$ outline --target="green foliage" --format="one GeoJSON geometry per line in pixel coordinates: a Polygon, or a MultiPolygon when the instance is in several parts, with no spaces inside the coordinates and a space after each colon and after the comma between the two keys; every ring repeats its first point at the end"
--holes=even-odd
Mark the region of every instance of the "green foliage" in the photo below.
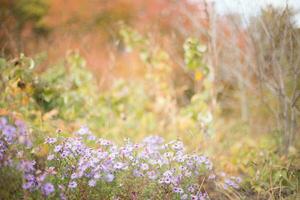
{"type": "MultiPolygon", "coordinates": [[[[190,131],[188,132],[204,133],[211,136],[213,132],[212,113],[209,105],[211,101],[211,91],[212,83],[208,76],[209,70],[204,61],[204,54],[206,47],[200,44],[199,40],[192,38],[188,38],[183,46],[184,48],[184,57],[188,68],[190,72],[194,73],[196,82],[202,80],[201,90],[191,98],[191,103],[178,109],[178,115],[172,116],[178,121],[179,127],[184,127],[190,131]],[[203,73],[207,76],[203,79],[203,73]]],[[[173,80],[170,80],[171,73],[173,69],[169,64],[170,58],[169,54],[158,46],[151,43],[149,39],[131,28],[127,26],[123,25],[120,30],[121,39],[128,49],[132,50],[134,48],[139,53],[141,60],[150,68],[146,77],[148,78],[152,87],[157,83],[162,90],[166,92],[171,101],[175,98],[172,93],[176,89],[169,86],[173,80]],[[168,87],[161,88],[166,85],[168,87]]],[[[157,98],[163,101],[163,97],[159,96],[157,98]]]]}
{"type": "MultiPolygon", "coordinates": [[[[24,32],[26,31],[25,35],[33,34],[34,38],[45,37],[50,33],[50,27],[47,23],[45,19],[48,13],[49,9],[49,4],[48,0],[7,0],[2,0],[0,4],[0,12],[1,30],[0,45],[2,49],[1,55],[10,56],[16,56],[16,52],[17,53],[25,52],[23,48],[27,43],[24,39],[24,32]]],[[[26,40],[28,38],[26,35],[26,40]]]]}
{"type": "Polygon", "coordinates": [[[295,164],[296,159],[300,159],[295,155],[291,155],[287,158],[281,158],[274,152],[272,152],[272,149],[268,150],[264,149],[257,155],[250,160],[247,169],[247,173],[249,173],[249,177],[246,181],[249,187],[259,194],[263,196],[267,196],[271,197],[275,199],[281,197],[293,195],[297,193],[299,181],[299,170],[295,164]]]}
{"type": "MultiPolygon", "coordinates": [[[[299,155],[295,149],[287,157],[279,155],[279,142],[274,138],[270,136],[257,136],[255,140],[248,135],[243,135],[245,136],[237,141],[237,138],[231,141],[227,141],[228,145],[227,149],[231,156],[230,163],[232,164],[231,168],[235,168],[240,173],[244,174],[243,193],[250,198],[267,199],[294,199],[294,198],[299,190],[299,182],[300,178],[299,169],[299,162],[300,160],[299,155]]],[[[223,146],[226,142],[222,142],[223,146]]]]}
{"type": "Polygon", "coordinates": [[[119,33],[123,43],[124,43],[126,48],[129,52],[133,50],[134,49],[138,49],[138,52],[139,50],[141,60],[145,62],[149,62],[150,60],[150,52],[151,50],[149,49],[150,45],[150,43],[148,39],[139,33],[135,30],[130,27],[123,24],[121,24],[121,27],[119,33]]]}
{"type": "Polygon", "coordinates": [[[23,195],[24,195],[22,191],[20,191],[20,188],[22,188],[22,177],[20,172],[14,169],[7,167],[1,167],[0,170],[0,195],[1,199],[22,199],[23,195]]]}
{"type": "Polygon", "coordinates": [[[208,105],[207,102],[209,94],[207,93],[210,91],[205,91],[201,94],[197,94],[192,97],[191,102],[190,104],[184,107],[180,110],[181,114],[190,118],[194,122],[199,124],[206,136],[211,135],[209,136],[213,135],[214,130],[213,125],[213,117],[208,105]]]}
{"type": "Polygon", "coordinates": [[[28,22],[33,22],[35,28],[37,29],[41,29],[43,25],[43,19],[47,13],[49,8],[47,0],[19,0],[14,4],[13,11],[15,16],[20,27],[21,28],[28,22]]]}
{"type": "Polygon", "coordinates": [[[10,62],[3,59],[1,61],[0,70],[1,68],[0,81],[0,88],[5,92],[1,94],[0,98],[1,100],[1,107],[8,106],[12,106],[12,109],[17,104],[22,105],[21,100],[27,98],[24,91],[31,92],[30,88],[34,85],[35,79],[33,72],[35,65],[33,60],[22,55],[21,55],[19,59],[11,61],[10,62]]]}
{"type": "Polygon", "coordinates": [[[197,71],[195,70],[200,69],[203,73],[207,74],[209,73],[209,69],[206,65],[203,60],[203,54],[206,50],[206,46],[202,45],[201,45],[199,40],[195,38],[188,38],[187,40],[186,38],[184,45],[183,44],[184,54],[184,60],[186,65],[188,69],[192,71],[197,71]]]}
{"type": "Polygon", "coordinates": [[[28,114],[31,110],[33,108],[45,114],[46,113],[51,111],[57,114],[59,118],[69,121],[71,121],[88,115],[87,110],[91,110],[93,103],[95,92],[95,82],[91,74],[86,71],[85,66],[85,61],[76,53],[71,53],[66,59],[66,65],[60,64],[51,67],[45,72],[40,75],[35,71],[35,65],[33,60],[22,55],[16,60],[12,62],[2,61],[1,86],[5,92],[1,96],[2,107],[9,107],[18,112],[22,112],[28,114]]]}
{"type": "Polygon", "coordinates": [[[93,78],[91,73],[87,72],[85,64],[85,60],[80,57],[78,53],[71,53],[66,59],[66,65],[62,64],[59,64],[50,68],[40,76],[40,83],[37,88],[34,94],[35,99],[37,100],[45,111],[50,111],[54,109],[58,109],[58,113],[59,117],[65,120],[74,120],[78,118],[84,117],[88,117],[88,110],[91,110],[91,106],[93,106],[93,102],[95,94],[95,81],[93,78]]]}

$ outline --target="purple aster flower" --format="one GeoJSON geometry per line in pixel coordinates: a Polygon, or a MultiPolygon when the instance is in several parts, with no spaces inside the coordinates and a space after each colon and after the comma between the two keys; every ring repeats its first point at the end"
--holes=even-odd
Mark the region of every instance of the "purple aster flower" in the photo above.
{"type": "Polygon", "coordinates": [[[171,183],[171,179],[169,177],[165,177],[163,181],[165,182],[163,183],[170,184],[171,183]]]}
{"type": "Polygon", "coordinates": [[[42,193],[46,196],[48,196],[55,191],[55,190],[54,186],[50,183],[45,183],[42,187],[42,193]]]}
{"type": "Polygon", "coordinates": [[[27,182],[22,185],[22,188],[25,190],[29,190],[34,188],[36,184],[34,183],[36,182],[30,181],[27,182]]]}
{"type": "Polygon", "coordinates": [[[180,163],[184,162],[185,158],[184,160],[184,156],[180,155],[179,155],[175,157],[175,160],[180,163]]]}
{"type": "Polygon", "coordinates": [[[187,167],[182,165],[180,167],[179,165],[179,170],[182,171],[188,170],[187,169],[187,167]]]}
{"type": "Polygon", "coordinates": [[[39,183],[44,181],[46,179],[47,175],[47,173],[44,173],[40,175],[36,178],[37,182],[39,182],[39,183]]]}
{"type": "Polygon", "coordinates": [[[241,183],[242,182],[242,178],[238,177],[233,178],[235,179],[237,183],[241,183]]]}
{"type": "Polygon", "coordinates": [[[75,179],[78,178],[78,173],[75,173],[71,174],[71,179],[75,179]]]}
{"type": "Polygon", "coordinates": [[[174,187],[173,190],[174,193],[177,193],[182,194],[184,192],[182,188],[176,187],[174,187]]]}
{"type": "Polygon", "coordinates": [[[200,192],[198,196],[198,199],[200,200],[204,200],[208,199],[208,194],[205,192],[200,192]]]}
{"type": "Polygon", "coordinates": [[[77,134],[82,136],[85,135],[91,135],[91,132],[87,126],[81,126],[79,130],[76,132],[77,134]]]}
{"type": "Polygon", "coordinates": [[[35,167],[34,167],[36,163],[35,161],[26,161],[22,160],[19,165],[19,169],[20,169],[25,172],[31,172],[35,170],[35,167]]]}
{"type": "Polygon", "coordinates": [[[17,127],[20,134],[21,135],[26,135],[27,131],[27,127],[25,123],[23,123],[25,122],[18,119],[15,121],[16,128],[17,127]]]}
{"type": "Polygon", "coordinates": [[[189,160],[185,163],[190,167],[194,165],[194,162],[191,160],[189,160]]]}
{"type": "Polygon", "coordinates": [[[75,181],[71,181],[68,186],[70,188],[76,188],[77,187],[77,183],[75,181]]]}
{"type": "Polygon", "coordinates": [[[98,141],[99,144],[103,146],[109,146],[113,144],[111,141],[103,139],[104,138],[100,138],[98,141]]]}
{"type": "Polygon", "coordinates": [[[0,141],[0,151],[4,149],[6,149],[6,147],[5,143],[1,140],[0,141]]]}
{"type": "Polygon", "coordinates": [[[52,160],[55,158],[54,154],[50,154],[49,156],[48,154],[47,160],[51,161],[52,160]]]}
{"type": "Polygon", "coordinates": [[[114,175],[112,174],[106,174],[104,178],[106,182],[112,182],[114,179],[114,175]]]}
{"type": "Polygon", "coordinates": [[[162,155],[166,158],[170,158],[169,159],[175,154],[172,152],[167,152],[162,155]]]}
{"type": "Polygon", "coordinates": [[[31,174],[25,174],[24,177],[27,181],[35,181],[35,176],[31,174]]]}
{"type": "Polygon", "coordinates": [[[70,151],[66,150],[61,153],[61,157],[64,158],[68,157],[71,153],[70,151]]]}
{"type": "Polygon", "coordinates": [[[57,138],[52,138],[48,137],[45,141],[45,143],[49,144],[53,144],[53,143],[57,142],[57,138]]]}
{"type": "Polygon", "coordinates": [[[118,163],[114,164],[114,168],[117,169],[122,169],[124,166],[124,164],[120,162],[116,162],[118,163]]]}
{"type": "Polygon", "coordinates": [[[183,150],[184,148],[184,146],[182,142],[180,141],[178,141],[172,145],[172,148],[176,151],[183,150]]]}
{"type": "Polygon", "coordinates": [[[143,169],[144,171],[149,169],[149,165],[145,163],[142,163],[140,167],[141,167],[142,171],[143,169]]]}
{"type": "Polygon", "coordinates": [[[92,180],[89,180],[88,184],[91,188],[92,187],[96,186],[96,182],[97,183],[95,179],[90,179],[92,180]]]}
{"type": "Polygon", "coordinates": [[[152,180],[155,180],[157,177],[157,175],[155,171],[149,171],[148,173],[147,171],[148,178],[152,180]]]}
{"type": "Polygon", "coordinates": [[[196,196],[198,195],[191,195],[191,200],[198,200],[200,199],[196,196]]]}
{"type": "Polygon", "coordinates": [[[60,151],[61,151],[62,147],[62,145],[56,145],[54,148],[54,152],[56,152],[56,153],[60,151]]]}
{"type": "Polygon", "coordinates": [[[173,175],[173,171],[169,170],[166,171],[162,174],[167,177],[169,177],[173,175]]]}
{"type": "Polygon", "coordinates": [[[96,136],[92,135],[90,135],[86,138],[91,141],[92,141],[96,140],[96,136]]]}
{"type": "Polygon", "coordinates": [[[224,185],[225,190],[228,186],[234,188],[234,189],[238,189],[240,187],[238,185],[234,180],[226,178],[224,181],[225,184],[224,185]]]}
{"type": "Polygon", "coordinates": [[[93,177],[95,179],[100,179],[101,178],[101,174],[100,173],[96,173],[93,177]]]}
{"type": "Polygon", "coordinates": [[[7,119],[5,117],[1,117],[0,120],[0,130],[2,130],[7,123],[7,119]]]}
{"type": "Polygon", "coordinates": [[[133,176],[138,177],[142,177],[143,176],[143,172],[142,174],[139,170],[134,169],[133,172],[133,176]]]}
{"type": "Polygon", "coordinates": [[[188,187],[188,191],[191,193],[194,193],[195,192],[195,188],[194,185],[192,185],[188,187]]]}
{"type": "Polygon", "coordinates": [[[12,144],[16,136],[16,128],[10,125],[6,125],[2,130],[2,134],[4,135],[4,138],[8,144],[12,144]]]}

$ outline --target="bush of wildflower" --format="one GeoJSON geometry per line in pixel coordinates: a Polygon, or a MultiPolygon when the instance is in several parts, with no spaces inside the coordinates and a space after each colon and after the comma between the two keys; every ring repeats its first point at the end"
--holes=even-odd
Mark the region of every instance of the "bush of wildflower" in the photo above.
{"type": "Polygon", "coordinates": [[[11,184],[20,184],[20,188],[7,188],[10,193],[6,196],[10,198],[24,196],[32,198],[69,199],[182,199],[208,199],[217,194],[221,197],[223,190],[239,189],[239,185],[242,180],[238,177],[230,177],[223,173],[218,173],[214,171],[212,162],[207,157],[196,152],[187,152],[183,143],[179,140],[165,142],[163,138],[158,136],[148,136],[139,143],[133,143],[128,139],[121,145],[116,145],[112,141],[97,137],[85,126],[67,136],[59,130],[54,137],[46,137],[44,144],[49,150],[43,157],[37,158],[32,157],[33,143],[30,131],[23,121],[10,119],[4,116],[0,120],[0,169],[2,178],[9,171],[15,173],[17,181],[11,184]],[[11,192],[10,189],[17,189],[11,192]]]}

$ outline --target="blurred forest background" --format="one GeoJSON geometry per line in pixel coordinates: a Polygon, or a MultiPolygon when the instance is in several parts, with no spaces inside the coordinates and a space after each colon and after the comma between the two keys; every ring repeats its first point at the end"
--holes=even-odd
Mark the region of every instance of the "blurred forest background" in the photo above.
{"type": "Polygon", "coordinates": [[[0,57],[7,59],[0,61],[24,70],[23,75],[16,75],[14,70],[15,79],[5,80],[6,73],[11,74],[11,70],[3,67],[0,75],[1,87],[1,116],[12,112],[19,113],[41,130],[55,128],[70,129],[84,123],[101,136],[120,141],[125,137],[139,140],[147,135],[156,134],[169,138],[181,138],[192,149],[200,149],[212,157],[216,163],[216,167],[227,172],[244,175],[246,182],[244,187],[264,197],[276,198],[287,197],[294,199],[299,191],[299,175],[300,165],[299,158],[300,70],[300,27],[296,25],[295,16],[298,11],[289,6],[281,7],[266,6],[261,10],[260,14],[249,19],[249,23],[245,24],[240,15],[233,13],[221,15],[216,12],[215,5],[209,1],[143,0],[0,0],[0,57]],[[25,68],[22,62],[29,63],[34,60],[35,69],[25,68]],[[41,77],[38,81],[34,78],[37,74],[41,77]],[[45,122],[49,122],[52,126],[46,127],[45,122]]]}

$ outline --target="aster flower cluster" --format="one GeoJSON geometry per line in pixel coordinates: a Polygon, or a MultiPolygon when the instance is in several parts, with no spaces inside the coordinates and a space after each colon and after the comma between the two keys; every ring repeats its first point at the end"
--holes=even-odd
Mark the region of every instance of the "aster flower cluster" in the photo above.
{"type": "MultiPolygon", "coordinates": [[[[150,136],[145,138],[141,143],[135,144],[128,140],[126,140],[123,146],[118,146],[111,141],[101,138],[94,137],[87,127],[82,127],[79,131],[75,132],[75,136],[70,138],[65,138],[60,136],[56,138],[47,138],[45,142],[51,146],[52,150],[48,156],[49,164],[56,168],[60,175],[61,180],[65,180],[63,185],[59,185],[61,196],[65,196],[64,192],[76,189],[78,185],[84,182],[90,187],[96,187],[98,183],[103,182],[108,184],[116,180],[119,175],[123,172],[136,179],[142,179],[155,184],[164,190],[170,192],[175,197],[182,199],[208,199],[209,195],[205,191],[203,187],[203,182],[210,182],[214,184],[218,179],[213,170],[212,162],[205,156],[194,153],[187,153],[182,142],[178,139],[164,144],[164,139],[158,136],[150,136]],[[95,144],[93,149],[84,143],[84,139],[93,140],[95,144]],[[61,163],[69,163],[65,166],[61,163]]],[[[232,182],[225,182],[226,186],[238,189],[238,183],[231,179],[227,179],[232,182]]],[[[224,181],[224,177],[220,180],[224,181]]]]}
{"type": "Polygon", "coordinates": [[[15,120],[14,123],[15,124],[9,123],[8,118],[4,117],[1,117],[0,120],[0,166],[7,166],[12,165],[13,160],[14,156],[19,155],[23,152],[18,150],[25,148],[30,148],[32,145],[26,125],[23,121],[19,120],[15,120]]]}
{"type": "Polygon", "coordinates": [[[219,174],[214,171],[212,162],[206,156],[195,153],[191,153],[187,152],[183,143],[179,140],[174,140],[166,143],[163,138],[158,136],[150,136],[145,138],[139,143],[134,143],[127,139],[122,146],[117,145],[113,142],[102,138],[98,138],[84,125],[70,137],[64,137],[58,133],[56,137],[46,137],[45,144],[50,148],[42,167],[34,160],[25,155],[24,151],[27,149],[30,151],[32,145],[29,139],[27,128],[24,123],[20,121],[16,121],[14,125],[9,124],[6,118],[1,118],[0,123],[0,167],[7,166],[13,167],[23,173],[23,190],[31,192],[37,192],[45,196],[50,196],[62,199],[67,199],[68,195],[74,191],[78,191],[81,186],[92,189],[100,186],[100,184],[113,185],[116,181],[122,185],[126,185],[126,177],[135,180],[142,180],[148,184],[145,185],[155,185],[157,189],[177,199],[194,199],[201,200],[210,199],[209,194],[205,189],[205,184],[209,184],[214,186],[217,191],[218,188],[227,189],[239,189],[240,179],[235,177],[228,177],[223,173],[219,174]],[[11,149],[15,146],[19,146],[13,151],[11,149]],[[14,156],[11,152],[16,152],[14,156]]]}
{"type": "Polygon", "coordinates": [[[36,163],[35,161],[25,160],[21,160],[17,168],[22,172],[23,172],[23,183],[22,187],[23,189],[31,192],[38,191],[42,192],[43,196],[48,196],[53,193],[55,190],[53,183],[47,182],[47,177],[55,174],[55,172],[53,168],[49,168],[43,171],[39,169],[36,168],[36,163]]]}
{"type": "Polygon", "coordinates": [[[22,177],[23,181],[22,188],[31,192],[36,191],[41,191],[43,195],[47,196],[54,192],[54,187],[52,183],[46,182],[47,175],[52,175],[51,170],[45,171],[36,168],[36,161],[28,158],[29,157],[25,155],[32,150],[32,143],[28,129],[28,128],[24,122],[18,119],[14,120],[11,124],[7,117],[1,117],[0,120],[0,169],[7,167],[18,170],[24,176],[22,177]]]}

